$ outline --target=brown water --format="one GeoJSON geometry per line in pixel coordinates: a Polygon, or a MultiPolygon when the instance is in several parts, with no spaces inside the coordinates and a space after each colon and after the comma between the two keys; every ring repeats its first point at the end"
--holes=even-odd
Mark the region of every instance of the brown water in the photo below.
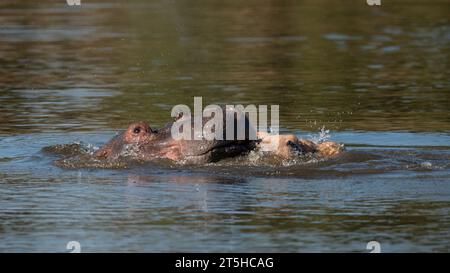
{"type": "Polygon", "coordinates": [[[264,1],[82,1],[81,7],[68,7],[65,1],[21,1],[3,0],[0,4],[0,251],[27,251],[64,252],[68,241],[80,241],[83,251],[345,251],[366,252],[367,241],[379,240],[382,251],[450,251],[450,149],[449,80],[450,26],[448,1],[382,1],[382,7],[368,7],[364,1],[264,1]],[[52,162],[58,157],[40,151],[44,147],[58,144],[82,142],[81,147],[99,146],[132,121],[147,119],[155,128],[170,120],[170,109],[177,104],[193,104],[193,96],[202,96],[204,103],[253,104],[279,104],[282,131],[295,133],[303,137],[318,137],[322,127],[330,131],[331,139],[347,144],[348,153],[337,160],[279,165],[233,161],[188,168],[175,164],[135,164],[115,169],[82,168],[69,170],[56,167],[52,162]]]}

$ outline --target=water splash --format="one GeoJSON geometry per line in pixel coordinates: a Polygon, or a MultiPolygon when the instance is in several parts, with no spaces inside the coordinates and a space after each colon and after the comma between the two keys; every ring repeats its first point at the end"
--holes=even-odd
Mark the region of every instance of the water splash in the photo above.
{"type": "Polygon", "coordinates": [[[330,131],[329,129],[325,129],[325,126],[322,126],[320,129],[320,130],[317,135],[310,135],[310,139],[314,142],[318,144],[322,143],[330,139],[331,137],[330,131]]]}

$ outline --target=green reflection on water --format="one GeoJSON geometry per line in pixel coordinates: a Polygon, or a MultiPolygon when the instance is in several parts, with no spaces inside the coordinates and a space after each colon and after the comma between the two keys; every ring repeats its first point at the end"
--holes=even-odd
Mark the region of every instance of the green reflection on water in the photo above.
{"type": "Polygon", "coordinates": [[[204,103],[280,104],[281,127],[291,130],[316,130],[324,125],[331,130],[363,130],[449,131],[449,70],[448,63],[450,32],[447,1],[398,1],[371,8],[362,1],[226,1],[103,1],[90,1],[77,8],[53,1],[16,2],[10,0],[0,3],[0,60],[0,101],[1,105],[0,132],[5,134],[41,131],[104,130],[122,128],[133,120],[148,120],[157,127],[168,121],[171,107],[177,104],[193,104],[193,96],[204,96],[204,103]]]}

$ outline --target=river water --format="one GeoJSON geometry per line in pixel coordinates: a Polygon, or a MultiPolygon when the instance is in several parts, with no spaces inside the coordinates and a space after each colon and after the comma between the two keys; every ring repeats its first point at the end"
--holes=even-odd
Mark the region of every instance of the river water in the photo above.
{"type": "Polygon", "coordinates": [[[66,243],[78,240],[83,252],[163,251],[238,252],[367,252],[367,241],[379,241],[382,252],[450,251],[450,151],[449,78],[450,29],[448,0],[382,2],[382,7],[370,7],[363,1],[288,0],[280,1],[255,0],[239,1],[83,1],[80,7],[68,7],[65,1],[21,1],[3,0],[0,4],[0,252],[67,252],[66,243]],[[44,147],[61,144],[75,144],[97,148],[133,121],[146,120],[154,127],[163,126],[170,118],[170,109],[177,104],[193,105],[193,96],[202,96],[205,103],[280,105],[280,130],[306,138],[320,138],[327,129],[331,140],[345,143],[348,151],[341,158],[302,164],[263,164],[258,161],[237,162],[227,161],[201,166],[186,166],[174,164],[137,164],[115,168],[61,168],[52,164],[58,156],[42,151],[44,147]]]}

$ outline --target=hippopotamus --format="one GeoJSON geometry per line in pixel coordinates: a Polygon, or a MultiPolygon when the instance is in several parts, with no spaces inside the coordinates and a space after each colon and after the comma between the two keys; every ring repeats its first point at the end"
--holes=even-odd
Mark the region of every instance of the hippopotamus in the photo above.
{"type": "MultiPolygon", "coordinates": [[[[268,152],[283,158],[292,158],[309,153],[321,157],[330,157],[339,155],[344,149],[343,145],[333,142],[326,142],[317,144],[309,140],[298,139],[295,135],[273,135],[266,132],[256,132],[256,139],[251,139],[251,133],[254,128],[245,117],[245,138],[240,140],[236,136],[236,126],[237,122],[234,123],[235,140],[220,140],[216,139],[210,140],[204,138],[196,140],[187,140],[185,139],[177,140],[172,137],[171,130],[173,122],[168,123],[163,127],[159,129],[154,129],[146,122],[141,121],[133,123],[123,132],[117,135],[93,154],[96,159],[107,160],[114,160],[124,156],[130,157],[142,161],[150,161],[159,158],[163,158],[178,162],[195,163],[203,163],[216,162],[222,159],[244,155],[251,151],[261,149],[262,145],[266,147],[271,145],[274,147],[268,152]]],[[[225,135],[230,128],[224,125],[222,133],[225,135]]],[[[207,122],[208,118],[203,118],[203,123],[207,122]]],[[[185,117],[178,117],[174,122],[179,119],[185,117]]]]}
{"type": "Polygon", "coordinates": [[[171,132],[172,122],[160,129],[152,129],[147,122],[139,121],[141,122],[132,123],[124,132],[119,134],[94,153],[94,156],[99,159],[103,159],[114,160],[121,156],[130,156],[143,161],[150,161],[156,158],[166,158],[175,161],[182,161],[192,163],[197,163],[216,162],[224,158],[237,156],[246,153],[255,148],[257,141],[248,139],[242,140],[208,140],[204,139],[198,140],[176,140],[171,137],[171,132]]]}

